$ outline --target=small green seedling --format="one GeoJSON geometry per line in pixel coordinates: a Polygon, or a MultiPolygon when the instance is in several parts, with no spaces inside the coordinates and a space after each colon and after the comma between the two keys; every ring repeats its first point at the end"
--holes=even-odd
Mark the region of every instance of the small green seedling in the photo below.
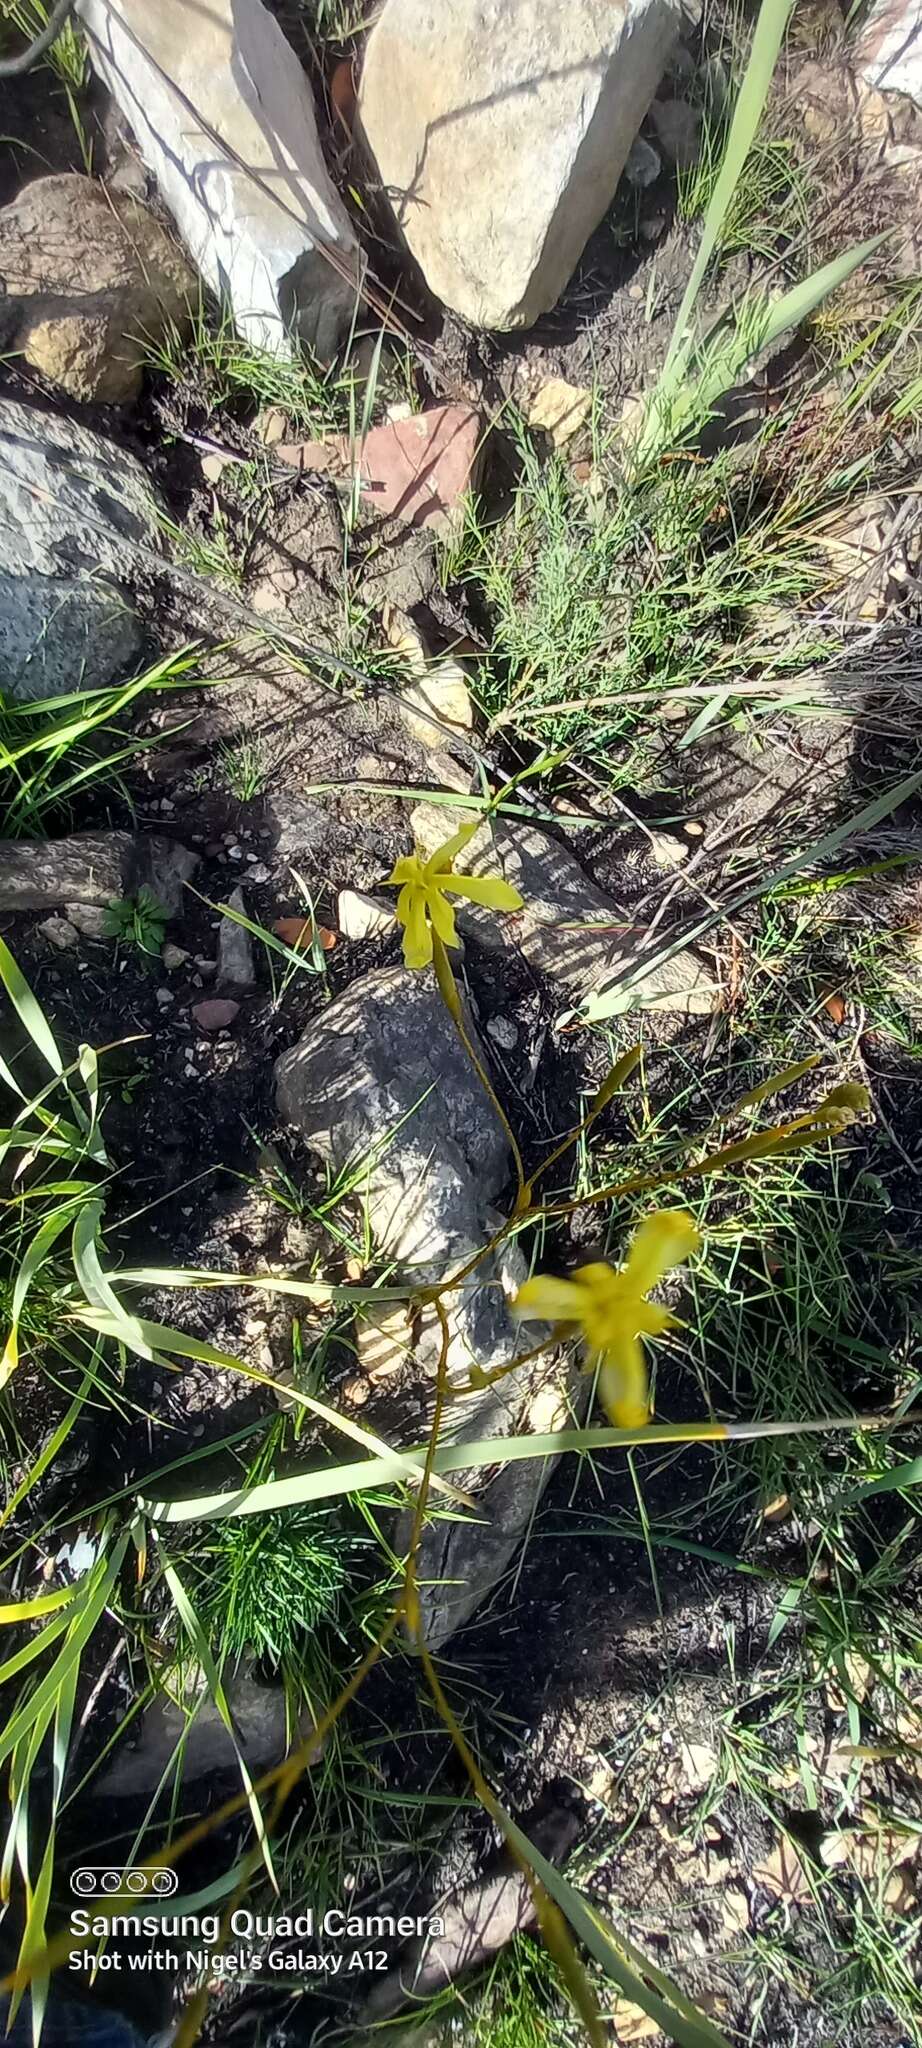
{"type": "Polygon", "coordinates": [[[164,938],[168,914],[148,885],[142,885],[135,896],[113,899],[107,907],[105,915],[105,930],[107,935],[115,938],[118,943],[133,947],[147,957],[159,957],[164,938]]]}

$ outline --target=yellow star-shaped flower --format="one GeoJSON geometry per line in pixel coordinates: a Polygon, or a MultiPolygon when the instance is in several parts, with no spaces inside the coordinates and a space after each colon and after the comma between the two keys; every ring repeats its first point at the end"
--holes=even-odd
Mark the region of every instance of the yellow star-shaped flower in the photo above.
{"type": "Polygon", "coordinates": [[[413,969],[425,968],[433,959],[433,932],[445,947],[457,947],[458,943],[453,907],[446,900],[447,892],[499,911],[513,911],[523,908],[520,893],[503,879],[456,874],[452,867],[453,858],[469,842],[479,828],[476,821],[460,829],[425,860],[418,851],[397,861],[385,885],[399,887],[395,916],[404,928],[403,950],[406,966],[413,969]]]}
{"type": "Polygon", "coordinates": [[[604,1261],[578,1268],[569,1281],[536,1275],[519,1289],[513,1307],[518,1316],[577,1328],[587,1349],[586,1369],[599,1372],[599,1394],[614,1426],[629,1429],[642,1428],[650,1419],[648,1377],[641,1337],[654,1338],[679,1325],[676,1317],[645,1298],[666,1272],[689,1257],[699,1244],[699,1234],[689,1214],[679,1210],[666,1210],[647,1217],[635,1233],[625,1265],[618,1271],[604,1261]]]}

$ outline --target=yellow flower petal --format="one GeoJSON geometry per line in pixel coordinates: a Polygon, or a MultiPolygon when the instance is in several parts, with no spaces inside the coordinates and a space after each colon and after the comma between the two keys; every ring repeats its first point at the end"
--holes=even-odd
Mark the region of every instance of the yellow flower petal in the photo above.
{"type": "Polygon", "coordinates": [[[607,1305],[612,1297],[619,1298],[622,1291],[619,1284],[619,1277],[608,1261],[595,1261],[579,1267],[575,1271],[573,1277],[575,1282],[589,1294],[598,1306],[607,1305]]]}
{"type": "Polygon", "coordinates": [[[632,1288],[625,1292],[624,1278],[606,1262],[594,1262],[578,1268],[573,1277],[581,1293],[580,1321],[585,1340],[591,1352],[601,1354],[630,1322],[630,1335],[635,1333],[637,1297],[632,1288]]]}
{"type": "Polygon", "coordinates": [[[452,906],[447,902],[441,889],[430,884],[426,892],[426,901],[432,926],[445,947],[456,948],[459,944],[452,906]]]}
{"type": "Polygon", "coordinates": [[[469,900],[496,910],[510,912],[523,908],[523,898],[514,887],[501,878],[460,875],[453,874],[441,885],[453,893],[464,896],[469,900]]]}
{"type": "Polygon", "coordinates": [[[429,876],[446,873],[450,868],[455,855],[468,844],[480,828],[481,820],[476,820],[463,827],[433,851],[425,865],[429,876]]]}
{"type": "Polygon", "coordinates": [[[646,1294],[659,1282],[667,1271],[690,1256],[700,1242],[699,1234],[689,1213],[679,1210],[665,1210],[651,1215],[642,1222],[634,1236],[621,1279],[639,1294],[646,1294]]]}
{"type": "Polygon", "coordinates": [[[542,1320],[554,1323],[581,1321],[583,1294],[575,1282],[537,1274],[520,1287],[512,1304],[514,1315],[527,1320],[542,1320]]]}
{"type": "Polygon", "coordinates": [[[644,1428],[650,1420],[648,1377],[642,1348],[637,1338],[625,1338],[605,1352],[600,1364],[598,1386],[600,1398],[614,1427],[632,1430],[644,1428]]]}
{"type": "Polygon", "coordinates": [[[399,886],[411,883],[419,884],[423,881],[422,866],[417,855],[402,856],[395,864],[390,874],[386,879],[384,886],[399,886]]]}
{"type": "Polygon", "coordinates": [[[639,1297],[636,1301],[636,1314],[632,1317],[634,1334],[656,1338],[673,1328],[681,1326],[678,1319],[663,1307],[639,1297]]]}
{"type": "Polygon", "coordinates": [[[432,934],[426,915],[426,897],[422,888],[410,886],[408,890],[409,901],[407,908],[403,946],[405,965],[414,970],[423,968],[431,962],[433,954],[432,934]]]}

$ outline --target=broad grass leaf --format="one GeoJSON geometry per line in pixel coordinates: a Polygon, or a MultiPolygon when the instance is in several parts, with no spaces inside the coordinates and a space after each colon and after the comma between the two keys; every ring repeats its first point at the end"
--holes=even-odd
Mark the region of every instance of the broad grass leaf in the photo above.
{"type": "MultiPolygon", "coordinates": [[[[80,1658],[106,1605],[122,1563],[129,1540],[129,1529],[124,1529],[107,1557],[103,1556],[80,1583],[77,1601],[61,1616],[56,1617],[39,1640],[43,1648],[51,1631],[58,1632],[62,1623],[67,1632],[67,1638],[54,1662],[29,1697],[11,1717],[0,1733],[0,1761],[7,1757],[47,1703],[58,1698],[73,1666],[80,1658]]],[[[0,1674],[2,1680],[13,1659],[0,1674]]]]}
{"type": "MultiPolygon", "coordinates": [[[[14,1007],[37,1050],[57,1077],[63,1077],[64,1065],[53,1033],[44,1012],[5,942],[0,937],[0,979],[14,1007]]],[[[22,1093],[14,1083],[17,1093],[22,1093]]]]}
{"type": "MultiPolygon", "coordinates": [[[[236,1357],[172,1328],[141,1319],[126,1318],[123,1310],[90,1309],[78,1311],[75,1319],[101,1335],[115,1337],[131,1347],[138,1356],[155,1363],[170,1353],[223,1369],[230,1369],[275,1391],[277,1384],[272,1377],[236,1357]]],[[[286,1384],[285,1399],[297,1403],[332,1427],[379,1455],[369,1460],[369,1464],[387,1464],[392,1479],[417,1479],[423,1460],[417,1462],[413,1454],[393,1451],[382,1438],[314,1397],[286,1384]]],[[[466,1493],[435,1480],[441,1491],[464,1505],[473,1506],[466,1493]]],[[[317,1476],[321,1479],[330,1477],[326,1470],[317,1476]]],[[[362,1465],[348,1469],[363,1471],[362,1465]]]]}
{"type": "Polygon", "coordinates": [[[192,1602],[174,1566],[164,1559],[164,1576],[183,1627],[193,1647],[210,1693],[223,1723],[232,1741],[260,1849],[273,1890],[278,1894],[278,1887],[263,1815],[250,1774],[239,1746],[222,1680],[206,1635],[192,1602]]]}
{"type": "Polygon", "coordinates": [[[678,1985],[616,1929],[600,1908],[586,1899],[539,1851],[524,1832],[500,1809],[503,1827],[513,1848],[536,1873],[550,1896],[564,1914],[571,1927],[606,1974],[631,2002],[650,2015],[677,2048],[731,2048],[727,2038],[685,1997],[678,1985]]]}
{"type": "Polygon", "coordinates": [[[10,1312],[10,1325],[0,1363],[0,1390],[6,1385],[18,1363],[19,1356],[18,1333],[20,1320],[31,1287],[54,1245],[71,1223],[73,1215],[72,1206],[68,1206],[46,1218],[32,1240],[19,1266],[14,1284],[10,1312]]]}

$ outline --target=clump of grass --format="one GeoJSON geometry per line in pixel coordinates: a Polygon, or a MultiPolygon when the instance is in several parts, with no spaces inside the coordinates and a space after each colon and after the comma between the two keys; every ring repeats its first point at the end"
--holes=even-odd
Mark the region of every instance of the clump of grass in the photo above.
{"type": "MultiPolygon", "coordinates": [[[[48,71],[63,89],[86,173],[92,175],[92,144],[83,118],[81,95],[88,84],[89,68],[87,44],[81,29],[72,15],[59,33],[37,68],[48,71]]],[[[15,40],[17,51],[32,42],[47,26],[50,10],[43,0],[0,0],[0,47],[11,47],[15,40]],[[15,31],[15,37],[9,34],[10,27],[15,31]]]]}
{"type": "Polygon", "coordinates": [[[805,1007],[818,1010],[831,995],[840,995],[848,1014],[856,1016],[863,1008],[869,1026],[883,1033],[913,1057],[922,1056],[922,1001],[919,994],[918,939],[909,926],[901,931],[898,911],[881,921],[882,882],[868,894],[857,869],[854,884],[829,894],[831,877],[816,883],[817,896],[780,890],[771,892],[762,903],[755,947],[757,959],[768,964],[768,975],[745,995],[740,1023],[752,1032],[766,1056],[789,1043],[791,990],[796,988],[805,1007]]]}
{"type": "Polygon", "coordinates": [[[574,2048],[573,2018],[557,1966],[545,1948],[529,1935],[518,1934],[479,1977],[460,1988],[450,1986],[413,2011],[421,2036],[438,2048],[448,2048],[462,2038],[465,2048],[574,2048]]]}
{"type": "Polygon", "coordinates": [[[305,352],[284,359],[259,349],[239,334],[228,311],[215,311],[202,296],[191,310],[191,326],[171,322],[158,337],[145,340],[146,365],[168,379],[171,384],[194,396],[208,416],[228,406],[248,415],[273,405],[281,408],[290,418],[293,433],[311,436],[347,429],[353,377],[345,370],[324,369],[305,352]]]}
{"type": "MultiPolygon", "coordinates": [[[[498,726],[510,726],[550,747],[582,741],[615,784],[642,777],[657,744],[656,717],[667,692],[702,693],[803,664],[804,641],[780,648],[769,642],[763,626],[770,612],[803,601],[819,581],[806,537],[785,522],[783,508],[761,498],[756,484],[736,477],[731,451],[708,460],[674,460],[632,483],[600,461],[600,492],[589,498],[559,457],[544,466],[525,435],[519,435],[521,472],[510,517],[491,529],[472,516],[459,566],[492,617],[491,656],[481,667],[478,690],[498,726]]],[[[823,644],[817,634],[810,649],[815,657],[823,644]]]]}
{"type": "MultiPolygon", "coordinates": [[[[42,61],[70,93],[80,91],[87,82],[88,56],[85,38],[72,16],[64,25],[42,61]]],[[[0,10],[0,23],[4,45],[13,41],[7,30],[12,27],[25,45],[30,43],[47,27],[50,10],[43,0],[3,0],[0,10]]]]}
{"type": "MultiPolygon", "coordinates": [[[[808,230],[811,213],[811,189],[809,177],[791,140],[758,138],[749,151],[742,174],[719,225],[715,250],[720,259],[742,252],[768,261],[786,244],[808,230]]],[[[681,217],[691,224],[705,217],[716,187],[726,138],[720,127],[705,122],[700,152],[693,165],[678,170],[678,206],[681,217]]]]}
{"type": "Polygon", "coordinates": [[[220,1523],[194,1561],[200,1577],[198,1610],[224,1653],[235,1662],[247,1656],[264,1658],[277,1668],[299,1663],[313,1635],[336,1624],[349,1576],[350,1540],[335,1514],[300,1506],[261,1517],[220,1523]]]}
{"type": "Polygon", "coordinates": [[[258,740],[243,739],[234,743],[224,742],[219,749],[219,760],[224,781],[230,793],[241,803],[252,801],[261,794],[266,785],[267,771],[264,750],[258,740]]]}
{"type": "Polygon", "coordinates": [[[369,26],[374,17],[374,0],[300,0],[300,6],[307,28],[323,40],[337,43],[346,42],[369,26]]]}
{"type": "Polygon", "coordinates": [[[53,824],[68,823],[78,802],[88,794],[114,791],[127,806],[130,800],[123,773],[127,766],[167,734],[144,740],[132,732],[125,715],[144,697],[187,687],[197,666],[196,651],[187,648],[171,655],[126,684],[22,703],[0,689],[0,834],[10,839],[43,837],[53,824]]]}
{"type": "Polygon", "coordinates": [[[272,505],[272,489],[266,460],[230,464],[220,478],[219,486],[210,492],[210,509],[204,531],[180,526],[163,513],[159,514],[159,527],[172,545],[179,560],[196,575],[213,580],[236,592],[242,588],[253,550],[272,505]]]}

